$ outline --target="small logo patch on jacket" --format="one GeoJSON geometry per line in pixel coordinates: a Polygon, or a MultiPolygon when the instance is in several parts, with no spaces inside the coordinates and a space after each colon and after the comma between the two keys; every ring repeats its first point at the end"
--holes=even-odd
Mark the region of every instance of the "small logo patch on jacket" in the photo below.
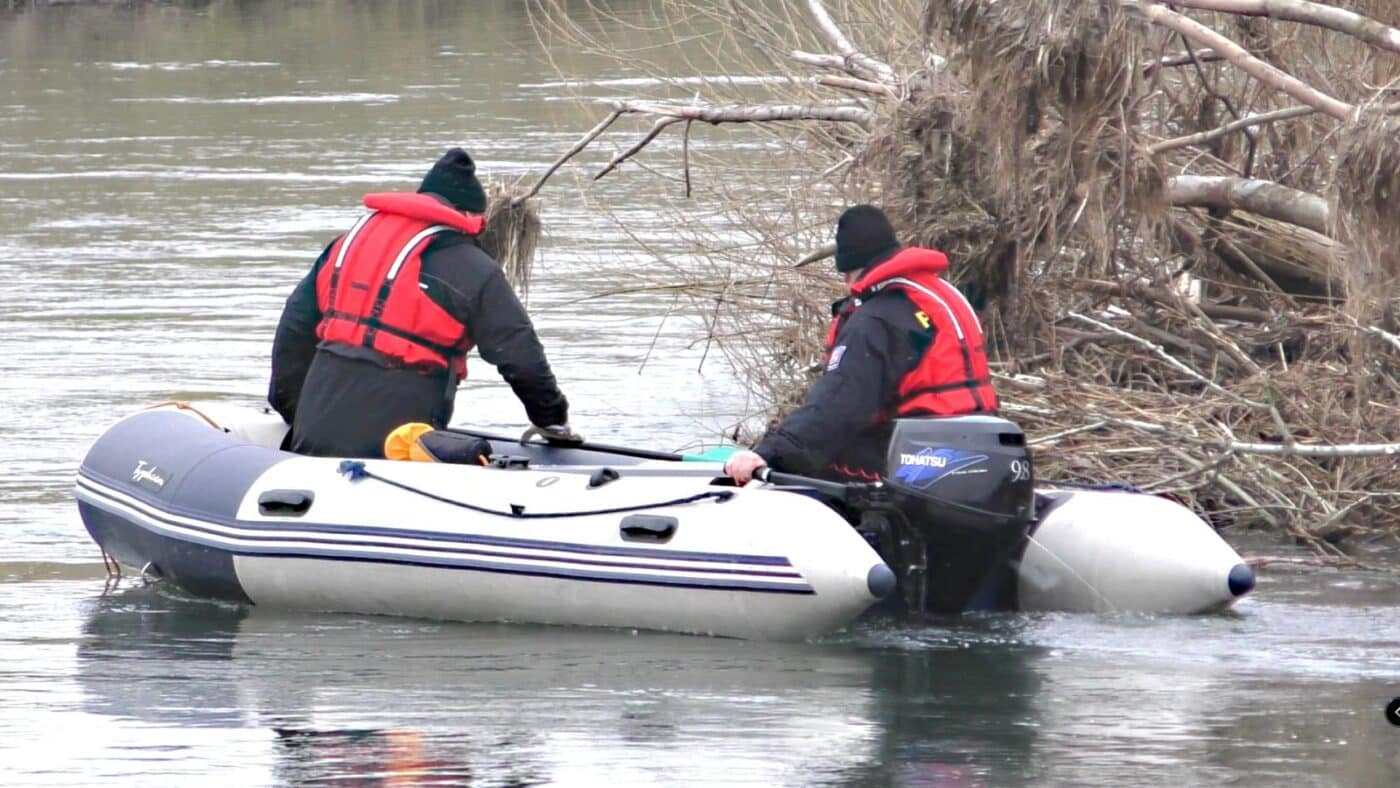
{"type": "Polygon", "coordinates": [[[843,356],[847,348],[844,344],[833,348],[825,371],[830,372],[836,370],[839,366],[843,356]]]}

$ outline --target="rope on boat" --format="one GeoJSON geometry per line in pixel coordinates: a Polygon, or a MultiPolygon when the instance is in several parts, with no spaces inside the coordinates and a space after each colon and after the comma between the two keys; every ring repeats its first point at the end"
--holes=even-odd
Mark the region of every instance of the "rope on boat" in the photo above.
{"type": "Polygon", "coordinates": [[[120,563],[114,558],[110,557],[105,548],[100,548],[100,552],[103,563],[109,579],[113,578],[119,580],[122,578],[122,571],[120,563]]]}
{"type": "Polygon", "coordinates": [[[200,410],[196,407],[185,401],[173,400],[169,400],[164,402],[158,403],[145,408],[145,410],[153,410],[172,406],[179,410],[189,411],[201,419],[213,428],[220,431],[226,432],[229,431],[200,410]]]}
{"type": "Polygon", "coordinates": [[[454,506],[489,515],[521,519],[540,519],[578,517],[631,512],[693,503],[712,498],[717,502],[725,502],[735,494],[732,490],[709,491],[682,498],[659,502],[595,510],[566,512],[527,513],[523,504],[510,504],[510,512],[492,509],[445,497],[374,473],[367,469],[363,461],[345,460],[339,464],[338,472],[344,475],[353,483],[365,478],[373,479],[399,489],[454,506]]]}

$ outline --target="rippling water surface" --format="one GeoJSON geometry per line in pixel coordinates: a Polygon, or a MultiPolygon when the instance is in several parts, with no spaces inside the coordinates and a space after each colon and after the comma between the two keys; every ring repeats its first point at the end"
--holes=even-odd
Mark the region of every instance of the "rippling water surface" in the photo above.
{"type": "MultiPolygon", "coordinates": [[[[539,172],[599,116],[574,96],[622,96],[646,80],[574,52],[566,78],[549,66],[518,2],[213,2],[202,7],[66,8],[0,14],[0,497],[0,757],[14,783],[279,784],[346,780],[497,784],[687,782],[956,784],[1288,782],[1379,785],[1400,783],[1400,730],[1384,723],[1384,702],[1400,693],[1400,586],[1390,576],[1266,569],[1256,592],[1231,615],[1195,618],[992,616],[897,625],[868,622],[814,644],[768,644],[649,634],[279,614],[211,604],[129,580],[111,587],[71,500],[72,475],[88,443],[110,423],[139,406],[171,398],[255,401],[265,392],[270,341],[283,298],[329,239],[349,225],[362,192],[410,187],[446,146],[465,144],[487,175],[508,179],[539,172]]],[[[656,262],[584,201],[585,188],[660,252],[674,252],[656,206],[677,188],[634,168],[592,185],[561,175],[545,189],[546,236],[529,304],[582,432],[607,441],[674,449],[723,429],[741,408],[743,392],[664,295],[584,297],[629,288],[630,272],[656,262]]],[[[484,363],[458,401],[458,419],[501,430],[524,427],[521,408],[484,363]]],[[[696,146],[732,143],[696,133],[696,146]]]]}

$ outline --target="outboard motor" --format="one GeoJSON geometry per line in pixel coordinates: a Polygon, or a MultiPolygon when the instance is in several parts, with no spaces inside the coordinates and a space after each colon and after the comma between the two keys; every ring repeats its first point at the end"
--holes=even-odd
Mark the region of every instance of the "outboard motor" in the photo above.
{"type": "Polygon", "coordinates": [[[897,420],[890,441],[885,471],[887,503],[864,510],[860,528],[876,545],[886,563],[895,570],[906,606],[913,612],[961,612],[969,607],[996,608],[1011,607],[1015,573],[1009,562],[1021,553],[1034,513],[1033,473],[1024,435],[1015,423],[988,414],[953,417],[897,420]]]}

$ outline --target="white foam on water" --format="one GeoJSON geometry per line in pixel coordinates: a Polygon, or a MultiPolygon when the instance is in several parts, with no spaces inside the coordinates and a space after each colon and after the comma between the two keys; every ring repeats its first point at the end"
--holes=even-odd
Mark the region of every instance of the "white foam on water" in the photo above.
{"type": "Polygon", "coordinates": [[[567,80],[520,84],[519,88],[530,89],[545,89],[567,87],[637,87],[658,86],[737,85],[779,84],[795,81],[791,77],[780,75],[721,75],[703,76],[683,77],[640,77],[585,80],[567,80]]]}
{"type": "Polygon", "coordinates": [[[73,172],[0,172],[0,181],[33,181],[59,179],[68,180],[181,180],[304,183],[383,183],[384,177],[374,175],[358,175],[341,173],[320,175],[316,174],[240,171],[170,169],[166,171],[128,170],[116,170],[73,172]]]}
{"type": "Polygon", "coordinates": [[[121,61],[98,63],[97,65],[115,71],[149,71],[153,70],[168,71],[185,71],[203,68],[272,68],[281,66],[281,63],[268,61],[248,61],[211,59],[197,62],[139,62],[121,61]]]}
{"type": "Polygon", "coordinates": [[[216,98],[185,96],[151,97],[145,98],[113,98],[114,103],[144,103],[210,105],[288,105],[311,104],[350,103],[373,105],[399,102],[400,98],[398,94],[372,93],[333,93],[329,94],[317,94],[216,98]]]}

